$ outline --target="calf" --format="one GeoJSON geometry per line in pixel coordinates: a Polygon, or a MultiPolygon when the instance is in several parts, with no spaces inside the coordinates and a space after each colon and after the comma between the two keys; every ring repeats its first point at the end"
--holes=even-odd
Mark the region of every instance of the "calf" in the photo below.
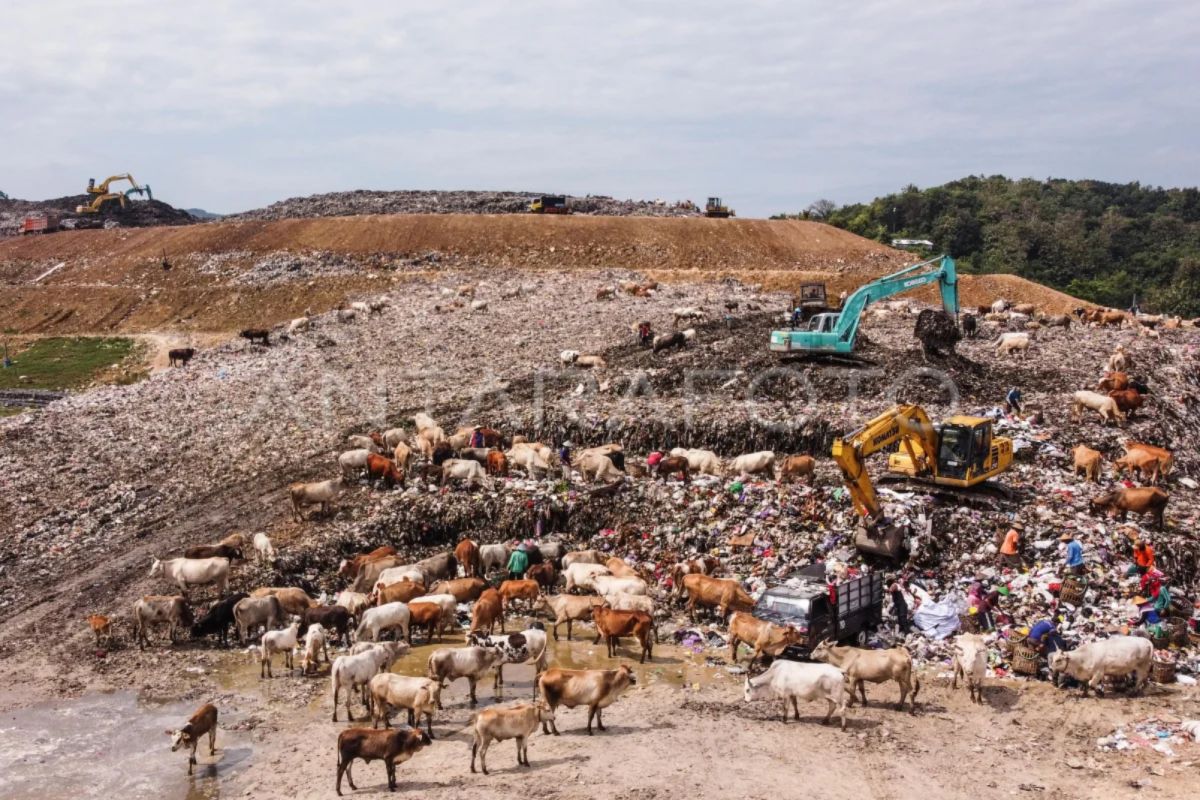
{"type": "Polygon", "coordinates": [[[382,671],[386,671],[399,656],[408,650],[408,646],[400,642],[387,642],[367,645],[360,643],[355,645],[355,649],[362,648],[358,653],[353,651],[348,655],[339,656],[333,663],[330,670],[330,676],[333,706],[332,721],[337,722],[337,704],[339,693],[344,687],[346,691],[345,703],[348,720],[353,720],[350,709],[350,701],[356,687],[362,689],[364,706],[368,702],[365,691],[372,677],[382,671]]]}
{"type": "Polygon", "coordinates": [[[409,760],[425,746],[432,744],[428,734],[418,729],[397,729],[375,730],[367,728],[350,728],[340,732],[338,738],[338,755],[336,789],[337,795],[341,796],[341,781],[344,774],[352,790],[358,789],[352,780],[351,763],[356,757],[368,763],[373,760],[384,760],[389,790],[394,792],[397,786],[396,775],[396,764],[409,760]]]}
{"type": "Polygon", "coordinates": [[[487,455],[486,462],[486,473],[491,476],[508,476],[508,460],[506,455],[500,450],[490,450],[487,455]]]}
{"type": "Polygon", "coordinates": [[[487,776],[486,753],[492,741],[516,740],[518,766],[529,766],[526,740],[537,728],[539,723],[544,724],[553,720],[553,712],[543,699],[534,703],[485,709],[474,716],[472,723],[473,741],[470,770],[475,773],[475,758],[478,751],[482,772],[487,776]]]}
{"type": "Polygon", "coordinates": [[[377,481],[381,480],[387,490],[398,484],[403,486],[405,481],[405,474],[398,469],[393,461],[385,457],[371,453],[367,455],[366,464],[368,483],[374,488],[377,481]]]}
{"type": "Polygon", "coordinates": [[[194,766],[197,762],[196,757],[196,749],[203,736],[207,733],[210,756],[215,755],[215,744],[218,715],[217,709],[211,704],[204,704],[192,715],[184,726],[177,730],[169,730],[165,733],[172,738],[172,753],[183,747],[190,747],[188,766],[188,775],[192,775],[194,766]]]}
{"type": "Polygon", "coordinates": [[[309,625],[319,624],[328,632],[336,632],[338,638],[345,646],[349,645],[349,633],[352,615],[349,609],[339,605],[330,606],[316,606],[304,610],[301,616],[300,636],[306,635],[309,625]]]}
{"type": "Polygon", "coordinates": [[[293,652],[299,643],[299,622],[293,622],[288,628],[276,631],[269,631],[263,634],[261,645],[260,678],[265,677],[273,678],[271,657],[275,652],[283,653],[285,657],[285,665],[289,671],[294,670],[293,652]]]}
{"type": "Polygon", "coordinates": [[[665,482],[670,475],[674,474],[678,474],[681,480],[686,483],[690,481],[689,467],[687,458],[679,456],[670,456],[660,460],[653,468],[656,476],[665,482]]]}
{"type": "Polygon", "coordinates": [[[106,644],[111,644],[112,631],[111,628],[111,621],[107,616],[94,614],[88,616],[87,620],[94,636],[96,646],[99,647],[103,641],[106,644]]]}
{"type": "Polygon", "coordinates": [[[602,606],[595,606],[591,612],[597,631],[593,644],[599,643],[601,637],[605,637],[609,658],[615,658],[620,636],[634,635],[641,645],[640,663],[644,663],[647,657],[652,657],[652,646],[651,633],[654,620],[647,614],[636,611],[620,611],[602,606]]]}
{"type": "Polygon", "coordinates": [[[829,709],[821,724],[828,724],[835,710],[841,714],[841,729],[845,730],[847,699],[846,676],[836,667],[826,664],[800,663],[776,659],[761,676],[746,679],[744,690],[744,701],[749,702],[766,699],[782,699],[784,706],[783,722],[787,722],[789,704],[793,710],[795,718],[799,721],[798,701],[826,700],[829,709]]]}
{"type": "MultiPolygon", "coordinates": [[[[628,665],[622,665],[612,670],[579,670],[554,668],[544,671],[537,681],[538,691],[553,713],[560,706],[571,708],[582,706],[588,707],[587,734],[593,736],[592,723],[594,718],[600,731],[605,730],[602,720],[602,710],[612,705],[627,688],[636,685],[636,678],[628,665]]],[[[552,715],[542,726],[543,733],[560,735],[552,715]]]]}
{"type": "Polygon", "coordinates": [[[800,644],[804,641],[805,636],[791,626],[780,626],[758,619],[747,613],[735,612],[730,618],[728,631],[730,639],[730,657],[736,665],[738,658],[738,646],[743,641],[753,645],[753,652],[750,663],[752,665],[764,655],[778,657],[788,646],[800,644]]]}
{"type": "Polygon", "coordinates": [[[252,542],[257,555],[257,559],[260,563],[269,562],[273,560],[275,556],[273,545],[269,537],[264,533],[259,532],[254,534],[252,542]]]}
{"type": "Polygon", "coordinates": [[[263,345],[269,345],[269,331],[265,329],[244,329],[239,334],[240,337],[246,339],[252,344],[257,342],[263,345]]]}
{"type": "Polygon", "coordinates": [[[308,675],[311,667],[314,672],[319,668],[320,656],[324,652],[325,662],[329,662],[325,629],[320,624],[313,624],[308,629],[305,636],[302,660],[302,675],[308,675]]]}
{"type": "Polygon", "coordinates": [[[1100,474],[1103,458],[1101,453],[1082,444],[1077,446],[1072,450],[1073,460],[1073,475],[1078,475],[1081,470],[1088,481],[1097,482],[1100,474]]]}
{"type": "Polygon", "coordinates": [[[968,689],[970,698],[974,703],[983,704],[982,688],[986,670],[987,650],[982,638],[976,634],[964,634],[957,637],[954,659],[954,675],[951,688],[957,688],[959,677],[963,677],[968,689]]]}
{"type": "Polygon", "coordinates": [[[915,712],[915,700],[920,687],[919,679],[913,674],[911,656],[907,650],[899,647],[886,650],[869,650],[846,646],[835,646],[825,640],[811,653],[814,660],[825,661],[841,670],[844,674],[850,690],[850,703],[853,704],[855,688],[860,692],[863,706],[867,705],[864,682],[880,683],[890,680],[896,680],[901,692],[897,708],[902,710],[905,699],[911,691],[910,712],[915,712]]]}

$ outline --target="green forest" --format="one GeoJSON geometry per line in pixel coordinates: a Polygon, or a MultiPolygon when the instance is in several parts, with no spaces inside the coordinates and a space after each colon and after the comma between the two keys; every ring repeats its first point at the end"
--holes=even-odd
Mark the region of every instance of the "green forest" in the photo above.
{"type": "Polygon", "coordinates": [[[983,176],[963,179],[923,190],[913,186],[866,203],[840,206],[822,199],[799,214],[783,214],[773,218],[817,219],[885,243],[895,238],[930,239],[934,253],[952,254],[962,271],[974,273],[1013,273],[1102,305],[1127,309],[1135,298],[1143,310],[1200,317],[1200,191],[1196,188],[1173,189],[1085,180],[1041,180],[983,176]]]}

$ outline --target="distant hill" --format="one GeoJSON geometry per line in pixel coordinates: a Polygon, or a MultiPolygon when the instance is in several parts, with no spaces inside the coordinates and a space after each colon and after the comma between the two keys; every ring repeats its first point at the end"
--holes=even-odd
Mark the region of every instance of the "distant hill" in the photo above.
{"type": "Polygon", "coordinates": [[[931,239],[934,252],[953,255],[965,271],[981,273],[1013,273],[1103,305],[1126,308],[1136,296],[1142,308],[1200,317],[1200,188],[1166,189],[1135,184],[1115,184],[1089,180],[1040,180],[974,176],[924,190],[911,185],[898,192],[868,202],[839,207],[822,200],[801,214],[780,216],[818,219],[877,241],[888,242],[895,238],[931,239]]]}
{"type": "Polygon", "coordinates": [[[224,215],[211,212],[198,208],[190,208],[185,211],[192,216],[200,220],[212,220],[221,219],[224,215]]]}

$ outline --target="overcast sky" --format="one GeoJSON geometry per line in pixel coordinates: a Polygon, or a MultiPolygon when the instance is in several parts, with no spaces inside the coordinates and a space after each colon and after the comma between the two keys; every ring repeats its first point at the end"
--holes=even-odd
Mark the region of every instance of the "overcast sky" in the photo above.
{"type": "Polygon", "coordinates": [[[1199,184],[1200,2],[1052,2],[852,2],[614,2],[459,0],[455,2],[175,2],[171,0],[42,0],[5,4],[0,32],[0,191],[34,199],[81,193],[88,177],[130,171],[171,204],[231,213],[292,196],[353,188],[508,189],[701,201],[719,193],[744,217],[798,210],[822,196],[843,204],[868,199],[912,183],[925,187],[969,174],[1102,179],[1174,186],[1199,184]]]}

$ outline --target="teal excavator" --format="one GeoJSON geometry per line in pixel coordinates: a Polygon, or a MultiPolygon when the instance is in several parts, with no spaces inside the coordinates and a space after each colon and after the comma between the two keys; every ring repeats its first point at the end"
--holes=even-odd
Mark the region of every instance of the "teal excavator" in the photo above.
{"type": "Polygon", "coordinates": [[[829,356],[851,359],[862,314],[869,303],[938,282],[944,311],[955,318],[959,310],[957,274],[954,259],[943,255],[911,266],[863,285],[849,295],[839,312],[822,313],[812,317],[804,328],[772,331],[770,339],[770,350],[784,354],[829,356]]]}

